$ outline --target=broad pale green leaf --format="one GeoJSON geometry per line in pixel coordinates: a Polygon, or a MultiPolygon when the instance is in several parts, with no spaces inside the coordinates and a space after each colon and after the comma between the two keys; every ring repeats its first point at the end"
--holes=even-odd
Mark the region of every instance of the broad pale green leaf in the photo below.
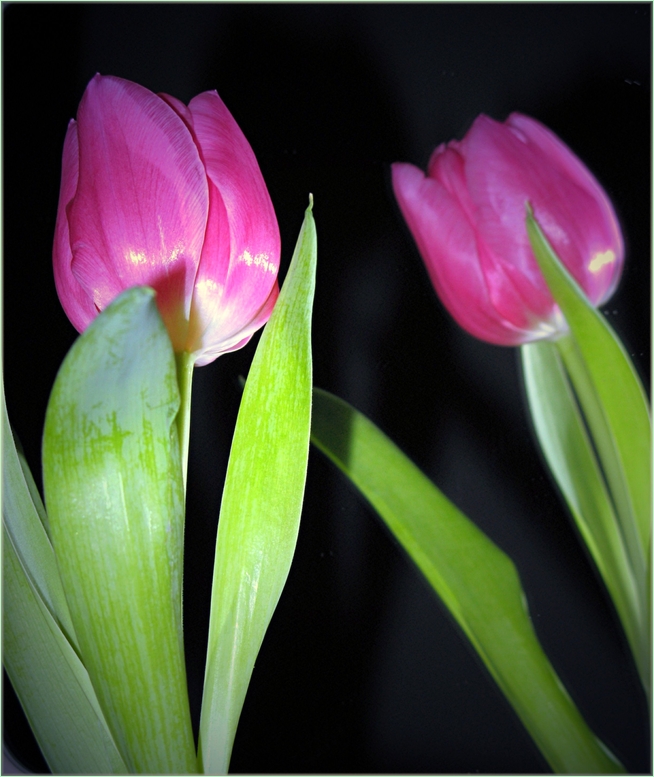
{"type": "Polygon", "coordinates": [[[3,662],[41,750],[52,772],[62,774],[125,774],[127,769],[114,743],[99,706],[86,670],[25,572],[5,524],[3,524],[3,662]]]}
{"type": "Polygon", "coordinates": [[[560,773],[623,773],[622,767],[591,732],[552,668],[538,641],[526,608],[526,599],[512,561],[444,496],[414,464],[371,422],[342,400],[316,388],[314,392],[312,440],[350,479],[376,510],[456,620],[554,771],[560,773]]]}
{"type": "Polygon", "coordinates": [[[532,419],[544,455],[613,600],[642,675],[646,674],[644,667],[649,661],[647,622],[645,617],[647,602],[639,600],[639,592],[629,562],[629,558],[603,477],[560,356],[554,343],[543,341],[524,345],[521,349],[524,378],[532,419]]]}
{"type": "Polygon", "coordinates": [[[237,725],[258,651],[288,575],[296,543],[304,493],[310,430],[312,371],[311,344],[311,315],[315,281],[316,233],[310,206],[306,213],[293,258],[275,309],[262,335],[246,383],[233,438],[219,520],[214,570],[208,650],[200,729],[199,766],[207,774],[226,774],[237,725]]]}
{"type": "Polygon", "coordinates": [[[131,772],[192,773],[196,767],[185,675],[181,613],[184,515],[182,473],[176,423],[179,401],[174,354],[150,288],[131,288],[115,300],[76,341],[59,371],[47,409],[43,446],[44,490],[54,549],[83,660],[114,739],[131,772]]]}

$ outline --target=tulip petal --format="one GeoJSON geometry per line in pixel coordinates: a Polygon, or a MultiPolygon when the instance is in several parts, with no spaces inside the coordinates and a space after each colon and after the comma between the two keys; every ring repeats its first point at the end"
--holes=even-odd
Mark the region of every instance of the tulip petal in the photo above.
{"type": "MultiPolygon", "coordinates": [[[[513,277],[528,310],[538,319],[547,319],[551,316],[554,303],[540,272],[531,250],[524,225],[524,205],[536,195],[536,179],[539,174],[539,163],[524,145],[501,125],[485,116],[479,116],[462,142],[466,161],[466,178],[469,191],[476,207],[476,221],[479,238],[495,258],[498,273],[513,277]]],[[[505,308],[510,305],[508,299],[505,308]]]]}
{"type": "MultiPolygon", "coordinates": [[[[466,161],[466,177],[470,194],[476,206],[478,234],[505,273],[512,277],[528,309],[536,319],[546,320],[552,316],[553,301],[534,258],[524,226],[524,211],[526,203],[530,203],[549,239],[577,281],[588,289],[588,266],[595,255],[611,247],[600,240],[601,245],[596,245],[598,213],[595,201],[586,189],[581,188],[553,158],[546,156],[518,127],[509,127],[480,115],[462,142],[466,161]],[[594,247],[589,246],[589,236],[593,236],[594,247]]],[[[599,292],[596,278],[591,290],[599,292]]],[[[573,160],[582,165],[568,152],[573,160]]]]}
{"type": "Polygon", "coordinates": [[[482,339],[503,344],[516,344],[556,336],[568,327],[547,286],[530,245],[524,221],[525,207],[530,206],[557,254],[595,306],[606,300],[617,286],[624,258],[624,248],[617,218],[605,193],[581,161],[543,125],[521,114],[513,114],[502,124],[480,114],[463,140],[439,145],[429,161],[427,181],[414,170],[402,203],[402,186],[394,185],[402,210],[422,253],[436,289],[450,311],[464,328],[482,339]],[[485,331],[484,316],[500,325],[500,335],[491,326],[485,331]]]}
{"type": "Polygon", "coordinates": [[[514,112],[506,121],[506,125],[518,130],[549,160],[549,165],[558,169],[564,179],[570,180],[589,195],[589,199],[584,199],[585,211],[576,203],[572,215],[580,244],[587,247],[587,253],[583,256],[578,278],[592,303],[597,307],[612,295],[620,279],[624,260],[624,244],[617,216],[610,200],[591,172],[565,144],[545,126],[531,118],[514,112]]]}
{"type": "Polygon", "coordinates": [[[479,338],[495,344],[510,345],[525,341],[524,333],[500,318],[489,297],[489,292],[479,260],[475,234],[460,205],[439,181],[425,177],[421,170],[409,164],[397,163],[391,166],[394,191],[405,219],[416,241],[438,295],[459,324],[470,333],[479,338]]]}
{"type": "MultiPolygon", "coordinates": [[[[487,287],[489,300],[499,317],[525,333],[521,341],[523,342],[551,335],[554,328],[547,320],[554,319],[554,303],[549,295],[545,300],[545,306],[538,317],[534,317],[529,307],[531,300],[521,292],[521,276],[510,263],[504,262],[490,250],[478,234],[476,240],[476,249],[484,280],[487,287]]],[[[441,183],[457,202],[469,224],[472,231],[476,233],[477,213],[476,204],[471,198],[466,177],[466,162],[459,149],[460,144],[454,140],[448,144],[439,146],[430,159],[428,170],[429,177],[441,183]]]]}
{"type": "Polygon", "coordinates": [[[196,366],[202,366],[209,363],[222,354],[238,350],[247,344],[253,335],[257,331],[267,322],[271,315],[279,295],[279,288],[276,282],[268,298],[253,319],[236,334],[230,338],[220,341],[217,345],[212,344],[203,348],[201,354],[195,362],[196,366]]]}
{"type": "Polygon", "coordinates": [[[169,104],[185,122],[190,127],[192,127],[192,117],[188,108],[185,104],[178,99],[165,93],[159,93],[159,97],[169,104]]]}
{"type": "MultiPolygon", "coordinates": [[[[273,207],[256,159],[245,137],[216,92],[206,92],[194,98],[189,105],[195,136],[201,152],[209,181],[210,208],[204,247],[193,294],[191,337],[197,348],[197,342],[211,343],[211,353],[218,354],[232,349],[266,321],[260,317],[270,310],[266,303],[277,294],[276,281],[280,252],[280,237],[273,207]]],[[[201,355],[197,363],[207,363],[201,355]]]]}
{"type": "Polygon", "coordinates": [[[176,111],[164,100],[139,85],[117,78],[97,75],[87,87],[78,112],[78,127],[80,150],[79,183],[69,214],[73,273],[98,308],[102,309],[125,288],[136,285],[150,285],[158,292],[157,303],[177,351],[184,348],[191,294],[202,250],[208,210],[208,193],[204,168],[191,133],[176,111]]]}
{"type": "Polygon", "coordinates": [[[62,174],[53,250],[53,263],[55,286],[64,310],[74,327],[80,332],[85,329],[98,312],[93,302],[93,298],[81,287],[72,272],[72,255],[67,214],[67,209],[77,190],[79,171],[79,152],[77,126],[75,121],[71,120],[65,137],[62,162],[62,174]]]}
{"type": "Polygon", "coordinates": [[[432,155],[428,167],[428,176],[440,182],[461,207],[469,223],[473,226],[475,222],[475,204],[472,200],[468,191],[465,173],[465,163],[464,158],[458,150],[458,141],[453,141],[446,145],[442,143],[432,155]]]}

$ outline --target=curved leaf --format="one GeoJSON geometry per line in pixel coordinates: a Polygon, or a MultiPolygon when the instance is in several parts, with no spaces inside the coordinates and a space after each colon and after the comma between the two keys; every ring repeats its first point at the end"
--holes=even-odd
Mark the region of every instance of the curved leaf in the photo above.
{"type": "Polygon", "coordinates": [[[44,508],[30,472],[18,451],[8,419],[4,393],[2,392],[2,511],[5,528],[11,539],[12,545],[36,593],[47,607],[73,646],[77,649],[77,642],[51,542],[46,530],[47,520],[44,508]]]}
{"type": "Polygon", "coordinates": [[[25,573],[10,536],[3,525],[3,662],[40,748],[53,773],[89,775],[94,774],[125,774],[127,769],[110,734],[96,698],[87,673],[80,660],[25,573]]]}
{"type": "Polygon", "coordinates": [[[528,207],[526,220],[529,239],[538,263],[552,294],[564,315],[570,331],[555,342],[566,368],[591,436],[616,514],[618,526],[627,552],[640,603],[640,618],[643,624],[643,633],[648,635],[647,648],[636,651],[635,656],[647,694],[651,694],[651,550],[652,487],[651,424],[650,411],[645,393],[636,371],[619,339],[600,313],[591,305],[582,291],[555,254],[528,207]]]}
{"type": "Polygon", "coordinates": [[[306,213],[288,274],[270,319],[263,332],[246,383],[233,438],[219,521],[214,569],[209,640],[200,730],[199,763],[205,774],[226,774],[236,729],[257,654],[288,575],[296,543],[304,493],[310,432],[312,372],[311,341],[311,315],[315,284],[316,232],[310,206],[306,213]]]}
{"type": "Polygon", "coordinates": [[[533,423],[545,457],[612,598],[640,670],[641,676],[645,675],[644,665],[649,661],[647,623],[645,617],[646,601],[641,601],[638,588],[630,564],[629,557],[601,471],[556,346],[548,340],[524,345],[521,349],[524,379],[533,423]]]}
{"type": "Polygon", "coordinates": [[[526,608],[526,599],[512,561],[442,494],[420,470],[370,421],[345,402],[317,388],[314,392],[312,440],[350,479],[376,510],[456,620],[554,771],[561,773],[624,773],[622,767],[591,732],[554,671],[538,641],[526,608]]]}
{"type": "Polygon", "coordinates": [[[17,447],[8,421],[3,392],[2,402],[3,488],[3,662],[39,745],[52,771],[69,774],[125,774],[126,767],[109,732],[88,675],[75,649],[76,641],[53,550],[44,529],[47,522],[44,508],[28,467],[17,447]]]}

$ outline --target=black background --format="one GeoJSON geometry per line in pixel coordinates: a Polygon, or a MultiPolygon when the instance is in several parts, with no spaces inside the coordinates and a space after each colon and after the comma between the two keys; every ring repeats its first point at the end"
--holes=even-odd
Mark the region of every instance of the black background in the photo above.
{"type": "MultiPolygon", "coordinates": [[[[622,286],[603,310],[624,341],[649,389],[650,341],[650,200],[651,8],[649,4],[120,4],[15,4],[3,9],[4,315],[5,387],[10,418],[39,480],[41,433],[48,395],[59,366],[76,335],[58,303],[50,265],[64,134],[89,79],[98,71],[127,78],[187,101],[201,91],[216,88],[254,148],[279,218],[283,250],[281,279],[286,271],[310,192],[314,193],[319,246],[313,339],[315,384],[345,398],[374,420],[518,565],[537,632],[556,669],[593,729],[632,771],[651,771],[645,697],[610,606],[535,448],[520,386],[518,351],[479,343],[456,326],[439,303],[391,194],[389,164],[398,160],[424,166],[437,143],[461,136],[481,111],[501,120],[516,109],[547,123],[588,164],[608,191],[622,220],[628,251],[622,286]]],[[[231,767],[234,772],[465,772],[539,773],[548,767],[457,629],[379,520],[321,454],[311,450],[301,531],[292,570],[258,659],[236,738],[231,767]]],[[[195,371],[189,473],[185,607],[190,694],[198,721],[214,539],[222,484],[240,393],[238,375],[247,374],[257,337],[246,348],[195,371]]],[[[40,765],[23,745],[18,718],[6,701],[6,740],[35,770],[40,765]]]]}

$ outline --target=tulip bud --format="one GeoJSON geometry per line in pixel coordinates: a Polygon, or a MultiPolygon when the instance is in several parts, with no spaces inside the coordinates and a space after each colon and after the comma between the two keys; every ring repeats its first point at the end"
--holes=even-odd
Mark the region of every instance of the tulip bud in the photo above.
{"type": "Polygon", "coordinates": [[[431,156],[426,176],[413,165],[397,163],[392,166],[393,187],[398,203],[417,244],[438,295],[460,325],[476,337],[494,344],[514,345],[545,338],[556,338],[568,328],[548,289],[532,251],[525,225],[526,205],[531,205],[535,217],[556,253],[595,307],[608,300],[618,284],[624,260],[624,246],[616,214],[607,196],[583,163],[547,128],[530,118],[513,112],[503,124],[480,114],[463,140],[440,145],[431,156]]]}
{"type": "Polygon", "coordinates": [[[168,95],[157,95],[133,82],[97,75],[89,82],[79,107],[77,119],[70,122],[64,145],[61,186],[53,254],[55,282],[62,306],[79,332],[125,288],[147,284],[157,292],[157,303],[176,353],[189,352],[198,366],[211,362],[221,354],[242,347],[268,319],[278,295],[277,275],[280,251],[279,230],[270,198],[251,147],[216,92],[205,92],[192,99],[188,107],[168,95]]]}

